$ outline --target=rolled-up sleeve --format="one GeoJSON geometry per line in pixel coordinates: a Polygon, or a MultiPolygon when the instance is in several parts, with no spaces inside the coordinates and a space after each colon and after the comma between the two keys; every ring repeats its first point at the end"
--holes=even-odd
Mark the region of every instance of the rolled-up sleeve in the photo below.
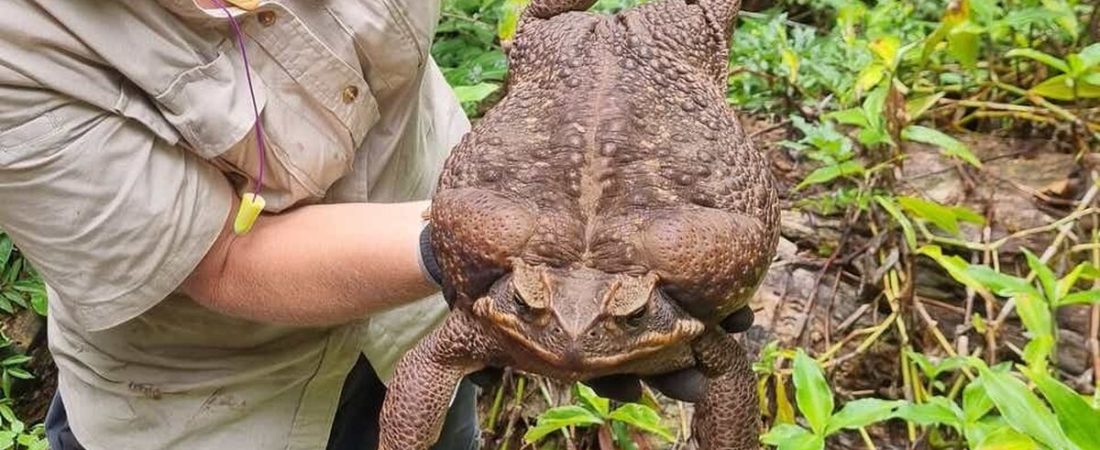
{"type": "Polygon", "coordinates": [[[80,325],[90,331],[109,328],[138,316],[175,290],[203,257],[218,236],[229,213],[233,193],[223,174],[203,159],[160,138],[138,122],[41,88],[0,84],[0,223],[59,297],[54,300],[80,325]]]}

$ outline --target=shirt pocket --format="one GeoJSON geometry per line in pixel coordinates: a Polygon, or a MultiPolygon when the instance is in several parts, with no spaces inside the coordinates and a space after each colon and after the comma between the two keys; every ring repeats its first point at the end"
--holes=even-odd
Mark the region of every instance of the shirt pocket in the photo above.
{"type": "MultiPolygon", "coordinates": [[[[257,46],[248,49],[256,89],[264,89],[261,116],[265,150],[263,157],[264,176],[262,193],[266,202],[266,210],[277,212],[300,203],[314,203],[320,201],[333,184],[352,170],[356,145],[353,137],[345,123],[318,101],[315,95],[289,75],[284,68],[257,46]]],[[[242,140],[214,159],[214,163],[225,172],[235,175],[231,179],[240,192],[252,191],[254,181],[259,175],[261,161],[254,128],[246,134],[242,140]]],[[[373,97],[359,100],[374,103],[373,97]]],[[[370,121],[376,120],[377,114],[371,114],[370,121]]]]}
{"type": "Polygon", "coordinates": [[[427,63],[432,38],[440,12],[438,1],[411,0],[353,0],[342,2],[334,2],[329,7],[332,14],[352,36],[365,76],[372,87],[382,90],[397,89],[416,79],[427,63]]]}
{"type": "Polygon", "coordinates": [[[50,111],[6,130],[0,130],[0,166],[7,166],[25,157],[35,150],[51,145],[62,131],[62,123],[56,113],[50,111]]]}

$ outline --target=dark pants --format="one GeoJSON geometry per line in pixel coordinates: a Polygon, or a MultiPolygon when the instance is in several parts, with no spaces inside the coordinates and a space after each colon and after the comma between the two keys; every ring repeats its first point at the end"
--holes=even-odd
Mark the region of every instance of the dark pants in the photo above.
{"type": "MultiPolygon", "coordinates": [[[[378,378],[366,358],[361,357],[349,374],[345,382],[327,446],[327,450],[373,450],[378,447],[379,431],[378,419],[386,389],[384,385],[378,378]]],[[[463,379],[453,404],[448,412],[438,443],[431,449],[436,450],[476,450],[479,446],[479,432],[476,415],[476,385],[463,379]]],[[[84,450],[73,435],[69,426],[65,409],[60,396],[55,394],[45,420],[47,438],[51,450],[84,450]]]]}

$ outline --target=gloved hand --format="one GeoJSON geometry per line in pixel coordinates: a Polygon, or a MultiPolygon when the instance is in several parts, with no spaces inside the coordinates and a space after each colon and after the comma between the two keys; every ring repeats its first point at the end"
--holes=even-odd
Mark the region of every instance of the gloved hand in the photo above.
{"type": "Polygon", "coordinates": [[[443,290],[443,299],[447,301],[447,306],[454,310],[454,296],[443,284],[443,267],[439,265],[439,261],[436,257],[436,249],[431,243],[431,223],[427,222],[420,230],[420,243],[417,247],[420,264],[420,271],[428,282],[443,290]]]}
{"type": "MultiPolygon", "coordinates": [[[[431,239],[431,225],[429,221],[422,228],[419,237],[418,254],[418,258],[422,272],[426,279],[438,288],[442,288],[444,281],[444,275],[435,254],[431,239]]],[[[445,296],[449,306],[453,307],[452,299],[445,296]]]]}

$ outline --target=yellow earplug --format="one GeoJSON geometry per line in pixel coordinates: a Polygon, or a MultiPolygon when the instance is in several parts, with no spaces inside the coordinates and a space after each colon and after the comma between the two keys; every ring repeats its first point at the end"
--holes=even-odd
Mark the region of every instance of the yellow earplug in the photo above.
{"type": "Polygon", "coordinates": [[[260,214],[263,210],[265,205],[265,201],[262,196],[249,192],[242,194],[241,203],[234,222],[234,232],[238,235],[242,235],[249,232],[260,214]]]}

